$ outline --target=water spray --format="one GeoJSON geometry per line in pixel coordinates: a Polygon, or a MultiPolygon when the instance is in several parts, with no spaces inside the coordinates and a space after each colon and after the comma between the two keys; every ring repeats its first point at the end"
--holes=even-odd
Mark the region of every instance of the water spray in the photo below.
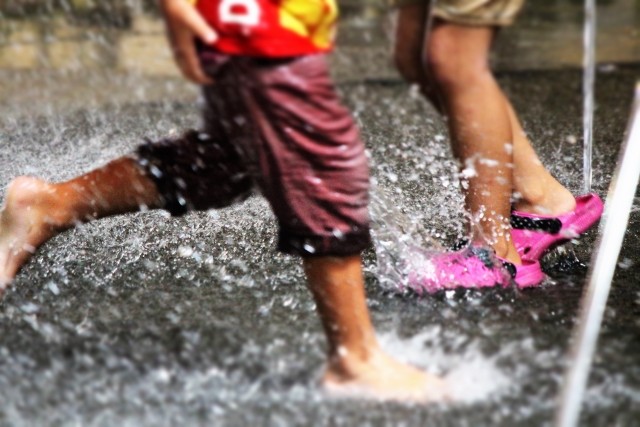
{"type": "Polygon", "coordinates": [[[630,118],[614,176],[610,185],[601,226],[601,231],[588,276],[588,284],[582,299],[578,321],[573,334],[570,357],[560,398],[560,403],[554,425],[558,427],[574,427],[578,425],[580,410],[609,292],[640,176],[640,96],[640,81],[635,87],[635,95],[630,118]]]}
{"type": "Polygon", "coordinates": [[[583,67],[584,71],[583,82],[583,194],[587,194],[591,192],[592,180],[592,155],[593,133],[594,97],[595,75],[596,11],[595,0],[585,0],[585,19],[583,37],[583,47],[584,51],[583,60],[583,67]]]}

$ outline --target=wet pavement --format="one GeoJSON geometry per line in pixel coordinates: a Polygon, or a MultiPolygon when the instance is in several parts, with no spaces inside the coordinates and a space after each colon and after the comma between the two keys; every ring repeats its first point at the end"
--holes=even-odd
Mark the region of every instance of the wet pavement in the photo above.
{"type": "MultiPolygon", "coordinates": [[[[550,425],[563,372],[570,335],[587,271],[579,265],[559,272],[558,263],[572,254],[552,253],[544,261],[549,278],[539,290],[494,289],[420,296],[390,291],[387,273],[378,271],[374,250],[365,253],[369,305],[383,346],[398,357],[453,379],[458,404],[423,406],[329,399],[314,387],[322,367],[325,342],[298,260],[274,253],[276,226],[264,200],[255,197],[234,208],[171,218],[160,210],[106,219],[65,232],[45,244],[22,271],[0,306],[0,425],[165,426],[183,425],[266,426],[439,426],[550,425]]],[[[0,198],[12,176],[30,174],[62,181],[130,151],[145,137],[156,138],[198,122],[193,90],[173,78],[118,75],[81,80],[71,78],[62,89],[48,73],[4,72],[3,81],[15,82],[12,98],[0,98],[0,198]],[[63,104],[52,93],[75,87],[63,104]],[[42,84],[16,84],[18,75],[29,83],[40,77],[42,84]],[[38,95],[49,101],[37,103],[38,95]]],[[[410,239],[449,245],[462,234],[461,198],[442,120],[414,91],[388,73],[357,78],[357,72],[339,79],[341,92],[358,119],[371,154],[376,218],[391,218],[390,227],[411,222],[410,239]]],[[[603,325],[580,426],[635,426],[640,421],[640,235],[640,199],[636,197],[603,325]]],[[[577,194],[582,187],[581,72],[574,68],[504,70],[499,75],[542,159],[557,177],[577,194]]],[[[640,65],[606,63],[598,68],[594,135],[594,190],[604,197],[615,166],[640,65]]],[[[597,237],[594,229],[570,249],[581,262],[588,263],[597,237]]]]}

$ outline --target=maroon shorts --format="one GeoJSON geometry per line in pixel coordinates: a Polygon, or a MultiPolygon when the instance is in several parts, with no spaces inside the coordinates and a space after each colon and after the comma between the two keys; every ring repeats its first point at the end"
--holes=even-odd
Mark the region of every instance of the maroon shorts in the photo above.
{"type": "Polygon", "coordinates": [[[250,195],[255,187],[268,199],[279,224],[279,249],[284,252],[308,256],[349,255],[358,253],[370,244],[368,208],[369,172],[364,146],[349,111],[341,104],[329,74],[324,54],[276,60],[229,56],[210,52],[202,54],[202,62],[216,83],[203,89],[205,104],[203,111],[204,124],[201,131],[191,131],[180,137],[141,145],[136,152],[139,162],[155,182],[168,210],[176,216],[191,210],[203,210],[227,206],[250,195]]]}

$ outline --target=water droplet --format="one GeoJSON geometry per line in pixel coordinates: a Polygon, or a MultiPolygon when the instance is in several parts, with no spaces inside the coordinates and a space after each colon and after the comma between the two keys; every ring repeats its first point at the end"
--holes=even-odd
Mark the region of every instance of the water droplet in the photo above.
{"type": "Polygon", "coordinates": [[[622,269],[627,269],[631,268],[634,264],[634,261],[628,258],[624,258],[618,262],[618,267],[622,269]]]}
{"type": "Polygon", "coordinates": [[[49,281],[46,286],[50,291],[52,293],[55,295],[59,295],[60,291],[58,286],[55,282],[51,281],[49,281]]]}
{"type": "Polygon", "coordinates": [[[288,307],[291,306],[294,301],[294,300],[293,296],[288,296],[286,297],[285,297],[282,304],[284,307],[288,307]]]}
{"type": "Polygon", "coordinates": [[[184,257],[191,257],[194,253],[194,249],[190,247],[186,246],[181,246],[178,248],[178,252],[179,256],[184,257]]]}
{"type": "Polygon", "coordinates": [[[31,314],[37,313],[39,310],[39,306],[33,303],[29,302],[30,303],[23,304],[20,308],[24,313],[31,314]]]}
{"type": "Polygon", "coordinates": [[[481,158],[480,160],[479,158],[479,163],[486,166],[493,167],[497,167],[499,164],[499,162],[493,159],[485,158],[481,158]]]}
{"type": "Polygon", "coordinates": [[[153,165],[149,167],[149,169],[152,175],[158,178],[162,177],[163,175],[159,168],[157,166],[153,165]]]}
{"type": "Polygon", "coordinates": [[[174,181],[178,187],[182,189],[186,189],[187,186],[185,180],[181,178],[176,178],[174,181]]]}
{"type": "Polygon", "coordinates": [[[319,185],[322,183],[322,179],[318,178],[320,177],[313,176],[309,176],[306,178],[311,184],[315,185],[319,185]]]}

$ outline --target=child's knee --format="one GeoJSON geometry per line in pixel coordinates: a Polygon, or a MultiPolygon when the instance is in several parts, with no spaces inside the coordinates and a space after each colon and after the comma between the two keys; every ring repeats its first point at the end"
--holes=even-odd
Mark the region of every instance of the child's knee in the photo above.
{"type": "Polygon", "coordinates": [[[468,87],[476,87],[484,81],[491,78],[491,71],[487,61],[470,58],[459,58],[449,53],[435,50],[431,52],[425,61],[429,72],[429,82],[440,91],[448,92],[468,87]]]}
{"type": "Polygon", "coordinates": [[[446,31],[435,32],[426,50],[423,62],[431,83],[439,89],[445,91],[468,87],[475,86],[492,77],[487,53],[483,49],[467,46],[468,40],[464,38],[459,38],[446,31]]]}

